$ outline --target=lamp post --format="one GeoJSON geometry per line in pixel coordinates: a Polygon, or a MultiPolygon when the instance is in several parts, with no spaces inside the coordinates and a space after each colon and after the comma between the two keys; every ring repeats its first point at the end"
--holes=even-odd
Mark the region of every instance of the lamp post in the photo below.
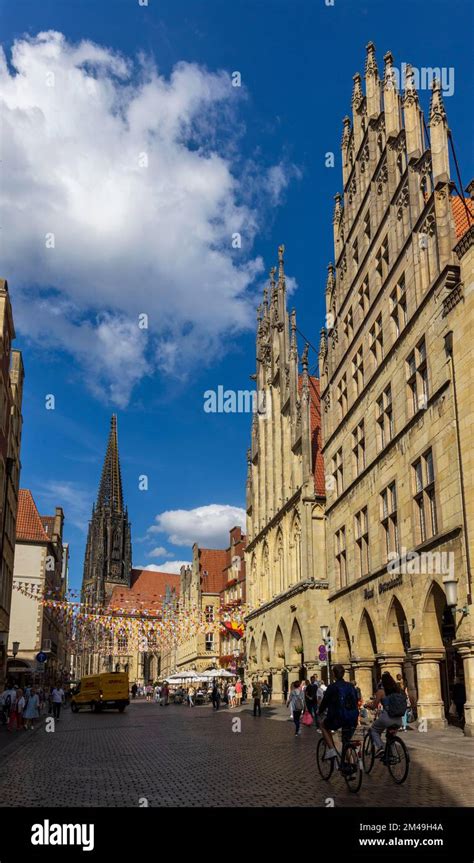
{"type": "Polygon", "coordinates": [[[20,643],[17,641],[16,641],[12,643],[12,654],[15,659],[19,651],[20,643]]]}

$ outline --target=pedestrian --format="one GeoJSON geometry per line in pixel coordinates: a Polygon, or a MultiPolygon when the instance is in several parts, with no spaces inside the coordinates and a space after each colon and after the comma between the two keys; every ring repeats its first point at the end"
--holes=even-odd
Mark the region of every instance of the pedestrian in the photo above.
{"type": "Polygon", "coordinates": [[[465,686],[457,676],[454,681],[452,699],[455,705],[458,718],[462,723],[464,716],[464,705],[466,701],[466,693],[465,686]]]}
{"type": "Polygon", "coordinates": [[[220,700],[220,692],[216,680],[213,681],[211,696],[212,705],[214,710],[219,710],[220,700]]]}
{"type": "Polygon", "coordinates": [[[15,700],[11,702],[8,727],[8,731],[20,730],[24,727],[23,722],[23,713],[25,705],[25,700],[23,695],[23,691],[21,688],[17,688],[15,692],[15,700]]]}
{"type": "Polygon", "coordinates": [[[243,689],[242,682],[239,677],[235,685],[235,696],[236,706],[240,708],[242,697],[242,691],[243,689]]]}
{"type": "Polygon", "coordinates": [[[188,688],[187,693],[187,702],[189,707],[194,707],[195,689],[191,684],[188,688]]]}
{"type": "Polygon", "coordinates": [[[12,705],[16,700],[16,691],[10,682],[8,683],[5,689],[0,698],[1,700],[1,720],[3,725],[8,725],[10,713],[12,705]]]}
{"type": "Polygon", "coordinates": [[[327,687],[322,680],[318,682],[317,689],[317,698],[316,696],[317,704],[318,709],[322,701],[327,688],[327,687]]]}
{"type": "Polygon", "coordinates": [[[137,695],[138,687],[136,682],[134,682],[131,688],[132,698],[133,699],[135,699],[137,695]]]}
{"type": "Polygon", "coordinates": [[[228,691],[229,707],[232,708],[236,706],[235,693],[235,687],[233,683],[230,683],[228,687],[228,691]]]}
{"type": "Polygon", "coordinates": [[[286,706],[288,699],[288,681],[287,677],[285,677],[283,683],[283,701],[286,706]]]}
{"type": "Polygon", "coordinates": [[[26,730],[30,730],[34,727],[34,723],[39,717],[39,708],[40,700],[35,688],[36,687],[31,687],[30,693],[23,715],[26,730]]]}
{"type": "Polygon", "coordinates": [[[408,729],[408,712],[410,707],[410,703],[407,685],[402,675],[397,673],[396,677],[397,683],[400,688],[405,694],[406,698],[407,708],[402,718],[402,731],[407,733],[408,729]]]}
{"type": "Polygon", "coordinates": [[[301,734],[300,723],[300,719],[305,706],[304,695],[304,691],[300,681],[294,681],[292,684],[290,694],[288,699],[288,703],[291,707],[293,721],[295,725],[295,736],[299,736],[301,734]]]}
{"type": "Polygon", "coordinates": [[[160,702],[161,706],[168,706],[169,690],[168,684],[164,683],[161,689],[161,700],[160,702]]]}
{"type": "Polygon", "coordinates": [[[253,703],[253,716],[256,717],[258,712],[258,716],[261,716],[261,708],[262,686],[258,680],[254,682],[252,691],[253,703]]]}
{"type": "Polygon", "coordinates": [[[316,724],[317,696],[317,687],[316,678],[314,674],[311,678],[310,682],[308,682],[305,691],[305,702],[306,708],[316,724]]]}
{"type": "Polygon", "coordinates": [[[160,698],[161,688],[159,684],[157,684],[154,689],[154,698],[155,702],[159,702],[160,698]]]}
{"type": "Polygon", "coordinates": [[[59,683],[56,687],[54,687],[51,693],[51,697],[53,714],[54,719],[59,720],[60,714],[61,706],[64,701],[64,692],[59,683]]]}
{"type": "Polygon", "coordinates": [[[263,683],[262,688],[262,701],[263,705],[268,705],[269,701],[269,687],[268,682],[266,679],[263,683]]]}
{"type": "Polygon", "coordinates": [[[247,699],[248,687],[246,682],[244,681],[242,684],[242,704],[246,703],[247,699]]]}

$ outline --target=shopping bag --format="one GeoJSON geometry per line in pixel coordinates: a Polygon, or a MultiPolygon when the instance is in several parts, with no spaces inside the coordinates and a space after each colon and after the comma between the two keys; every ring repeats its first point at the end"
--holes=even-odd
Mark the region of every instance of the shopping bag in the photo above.
{"type": "Polygon", "coordinates": [[[309,726],[313,725],[313,718],[310,712],[306,710],[305,711],[301,720],[304,725],[309,726]]]}

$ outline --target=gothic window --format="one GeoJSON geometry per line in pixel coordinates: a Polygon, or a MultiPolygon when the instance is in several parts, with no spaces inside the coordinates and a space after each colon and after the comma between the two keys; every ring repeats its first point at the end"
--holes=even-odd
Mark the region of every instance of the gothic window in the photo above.
{"type": "Polygon", "coordinates": [[[365,468],[365,432],[364,421],[362,420],[352,432],[352,446],[354,470],[355,477],[365,468]]]}
{"type": "Polygon", "coordinates": [[[336,491],[338,495],[342,493],[343,489],[343,460],[342,447],[336,453],[332,460],[332,473],[334,478],[336,491]]]}
{"type": "Polygon", "coordinates": [[[344,319],[343,326],[344,334],[346,339],[346,343],[349,344],[352,338],[353,332],[353,318],[352,307],[350,307],[344,319]]]}
{"type": "Polygon", "coordinates": [[[361,314],[361,318],[364,319],[368,311],[370,302],[369,281],[369,276],[367,275],[364,279],[358,290],[358,303],[361,314]]]}
{"type": "Polygon", "coordinates": [[[409,398],[410,413],[413,416],[418,410],[426,408],[429,395],[428,386],[427,358],[425,341],[423,337],[420,341],[414,351],[413,350],[406,360],[407,374],[407,383],[409,398]]]}
{"type": "Polygon", "coordinates": [[[335,532],[335,553],[338,581],[338,587],[341,588],[347,584],[347,572],[346,549],[346,538],[345,525],[335,532]]]}
{"type": "Polygon", "coordinates": [[[352,373],[354,384],[355,395],[358,396],[362,390],[364,385],[364,374],[363,351],[362,345],[360,347],[354,356],[352,362],[352,373]]]}
{"type": "Polygon", "coordinates": [[[384,353],[382,318],[382,314],[380,313],[369,331],[369,348],[372,355],[374,368],[376,368],[383,359],[384,353]]]}
{"type": "Polygon", "coordinates": [[[344,417],[347,411],[348,402],[347,399],[347,383],[346,374],[343,374],[337,386],[337,400],[339,404],[340,408],[340,413],[341,419],[344,417]]]}
{"type": "Polygon", "coordinates": [[[128,639],[126,633],[120,630],[117,640],[117,644],[118,652],[123,652],[127,651],[128,647],[128,639]]]}
{"type": "Polygon", "coordinates": [[[413,465],[414,503],[417,516],[416,531],[416,542],[422,542],[438,533],[435,493],[435,482],[432,450],[428,449],[413,465]]]}
{"type": "Polygon", "coordinates": [[[387,557],[390,552],[399,552],[398,518],[397,509],[397,504],[396,483],[392,482],[380,495],[381,515],[381,523],[385,538],[385,545],[387,557]]]}
{"type": "Polygon", "coordinates": [[[206,605],[205,608],[205,617],[206,623],[210,623],[214,622],[214,609],[213,605],[206,605]]]}
{"type": "Polygon", "coordinates": [[[394,341],[400,334],[401,330],[405,327],[407,320],[407,308],[406,293],[405,278],[403,274],[390,295],[390,314],[392,322],[394,337],[394,341]]]}
{"type": "Polygon", "coordinates": [[[393,438],[393,412],[392,405],[391,386],[388,385],[378,399],[376,404],[377,414],[377,437],[378,449],[379,451],[393,438]]]}
{"type": "Polygon", "coordinates": [[[362,577],[368,574],[369,570],[369,549],[368,526],[368,514],[367,507],[365,507],[355,514],[354,528],[356,549],[356,559],[357,563],[358,577],[362,577]]]}

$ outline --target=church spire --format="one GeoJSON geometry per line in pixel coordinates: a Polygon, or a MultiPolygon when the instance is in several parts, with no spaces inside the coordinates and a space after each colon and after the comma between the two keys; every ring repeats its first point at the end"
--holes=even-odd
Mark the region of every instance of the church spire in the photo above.
{"type": "Polygon", "coordinates": [[[117,421],[117,417],[114,413],[111,418],[109,437],[102,472],[99,488],[97,502],[97,507],[103,508],[108,507],[113,512],[118,513],[122,513],[124,509],[120,466],[118,448],[117,421]]]}

